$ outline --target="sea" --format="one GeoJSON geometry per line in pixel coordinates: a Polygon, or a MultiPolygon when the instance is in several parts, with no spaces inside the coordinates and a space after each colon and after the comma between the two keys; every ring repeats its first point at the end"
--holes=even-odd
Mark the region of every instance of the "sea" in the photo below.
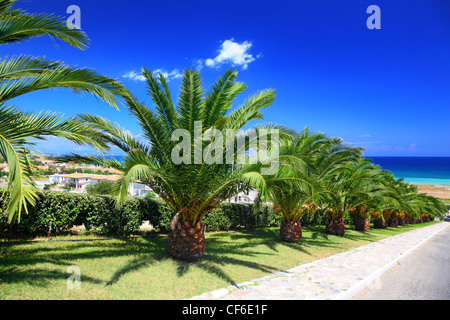
{"type": "Polygon", "coordinates": [[[384,169],[391,171],[395,178],[404,178],[404,181],[408,183],[419,184],[450,185],[450,157],[367,157],[384,169]]]}

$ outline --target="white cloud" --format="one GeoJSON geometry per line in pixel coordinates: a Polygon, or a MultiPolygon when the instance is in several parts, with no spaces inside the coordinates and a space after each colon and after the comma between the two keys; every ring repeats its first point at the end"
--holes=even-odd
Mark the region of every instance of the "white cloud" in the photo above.
{"type": "MultiPolygon", "coordinates": [[[[169,81],[174,79],[178,79],[182,77],[182,73],[178,69],[174,69],[171,71],[167,71],[163,69],[157,69],[152,72],[156,75],[161,74],[167,79],[165,80],[169,81]]],[[[142,75],[134,71],[131,71],[121,76],[135,81],[145,81],[145,77],[142,75]]]]}
{"type": "Polygon", "coordinates": [[[155,75],[162,74],[167,81],[169,81],[173,79],[177,79],[182,78],[183,75],[182,74],[179,70],[180,69],[173,69],[173,70],[169,72],[164,70],[165,69],[157,69],[153,71],[155,75]]]}
{"type": "Polygon", "coordinates": [[[145,81],[145,77],[144,76],[133,71],[131,71],[123,75],[122,76],[122,77],[130,79],[136,81],[145,81]]]}
{"type": "Polygon", "coordinates": [[[203,68],[203,60],[201,59],[197,59],[193,61],[193,65],[194,64],[196,69],[199,71],[203,68]]]}
{"type": "Polygon", "coordinates": [[[205,65],[209,67],[213,67],[215,64],[214,60],[208,58],[208,59],[205,60],[205,65]]]}
{"type": "Polygon", "coordinates": [[[214,58],[209,58],[204,60],[204,64],[208,67],[218,67],[225,63],[229,63],[235,66],[241,66],[244,70],[248,68],[248,64],[254,61],[262,55],[258,54],[255,58],[252,54],[248,53],[253,44],[249,41],[245,41],[241,43],[235,42],[233,38],[232,39],[226,40],[221,44],[221,47],[218,51],[218,55],[214,58]]]}

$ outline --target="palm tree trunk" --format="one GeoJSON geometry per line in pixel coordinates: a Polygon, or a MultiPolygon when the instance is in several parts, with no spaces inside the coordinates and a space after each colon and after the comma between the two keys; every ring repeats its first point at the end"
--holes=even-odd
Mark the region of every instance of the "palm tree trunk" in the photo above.
{"type": "Polygon", "coordinates": [[[364,232],[368,232],[370,230],[370,226],[368,218],[356,217],[355,220],[355,230],[364,232]]]}
{"type": "Polygon", "coordinates": [[[398,226],[398,219],[395,215],[394,217],[391,216],[387,221],[387,226],[395,228],[398,226]]]}
{"type": "Polygon", "coordinates": [[[342,218],[335,218],[331,217],[328,224],[325,229],[325,232],[328,234],[343,236],[345,233],[345,225],[342,218]]]}
{"type": "Polygon", "coordinates": [[[301,239],[302,235],[302,229],[301,224],[299,220],[294,220],[290,221],[284,220],[281,222],[280,231],[280,236],[283,242],[297,242],[301,239]]]}
{"type": "Polygon", "coordinates": [[[205,250],[205,244],[204,227],[200,221],[192,224],[186,220],[183,221],[179,220],[179,214],[176,214],[172,222],[168,240],[168,250],[171,256],[177,259],[185,261],[192,262],[199,260],[202,256],[205,250]]]}
{"type": "Polygon", "coordinates": [[[386,227],[386,225],[383,218],[377,218],[379,219],[374,219],[373,224],[374,222],[374,228],[385,229],[386,227]]]}

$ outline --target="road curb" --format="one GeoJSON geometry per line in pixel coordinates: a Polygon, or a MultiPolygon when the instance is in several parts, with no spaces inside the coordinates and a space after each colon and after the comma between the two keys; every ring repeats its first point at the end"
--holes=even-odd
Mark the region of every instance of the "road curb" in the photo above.
{"type": "Polygon", "coordinates": [[[411,248],[402,253],[391,261],[375,271],[345,291],[340,292],[330,300],[348,300],[370,285],[376,280],[381,277],[384,273],[394,267],[397,263],[403,259],[437,234],[442,231],[448,227],[449,223],[445,226],[428,236],[421,240],[411,248]]]}

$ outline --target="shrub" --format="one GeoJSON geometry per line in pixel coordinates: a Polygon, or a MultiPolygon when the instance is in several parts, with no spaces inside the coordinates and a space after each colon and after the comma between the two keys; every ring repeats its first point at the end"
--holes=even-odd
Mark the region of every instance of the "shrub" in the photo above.
{"type": "Polygon", "coordinates": [[[114,182],[110,181],[101,181],[95,184],[89,184],[86,186],[86,190],[88,194],[97,195],[108,195],[112,194],[114,186],[114,182]]]}
{"type": "Polygon", "coordinates": [[[86,210],[85,207],[88,202],[85,195],[72,194],[57,192],[42,192],[36,201],[36,205],[28,208],[28,214],[23,212],[20,223],[15,222],[10,224],[7,222],[6,203],[5,199],[0,199],[0,236],[5,237],[30,236],[40,233],[47,232],[50,226],[57,233],[71,228],[76,225],[80,224],[83,215],[86,210]]]}
{"type": "Polygon", "coordinates": [[[107,205],[103,208],[98,205],[95,211],[90,211],[87,216],[88,224],[87,230],[91,230],[99,234],[120,235],[132,234],[138,231],[144,220],[143,219],[147,204],[139,199],[131,199],[126,202],[123,207],[119,209],[115,207],[113,199],[109,198],[105,198],[103,204],[107,205]]]}
{"type": "MultiPolygon", "coordinates": [[[[304,226],[328,225],[329,221],[329,216],[324,209],[320,209],[318,210],[312,214],[307,214],[303,215],[300,221],[303,227],[304,226]]],[[[344,223],[347,224],[351,224],[353,223],[353,219],[351,218],[349,214],[345,214],[342,218],[344,223]]]]}
{"type": "Polygon", "coordinates": [[[80,196],[71,194],[45,192],[40,194],[35,207],[30,208],[30,215],[33,219],[33,223],[37,232],[47,228],[51,224],[52,228],[57,232],[60,232],[72,228],[76,223],[80,213],[83,212],[82,206],[85,201],[80,196]]]}
{"type": "MultiPolygon", "coordinates": [[[[84,224],[86,230],[105,235],[123,235],[136,233],[144,221],[148,220],[151,225],[159,232],[169,232],[171,221],[175,213],[162,200],[142,197],[129,198],[121,208],[116,208],[114,201],[111,197],[48,191],[44,191],[40,194],[35,206],[29,208],[29,214],[23,214],[20,223],[7,224],[6,201],[0,198],[0,237],[7,238],[22,236],[31,236],[47,232],[51,222],[53,233],[59,233],[75,226],[84,224]]],[[[207,231],[232,230],[250,229],[277,226],[282,218],[280,214],[275,214],[271,205],[261,205],[255,214],[253,204],[223,203],[206,215],[203,221],[207,231]]],[[[320,210],[313,215],[304,215],[301,221],[302,225],[325,225],[328,221],[328,215],[320,210]]]]}
{"type": "Polygon", "coordinates": [[[254,212],[254,208],[252,204],[228,203],[222,203],[219,207],[213,210],[203,219],[207,230],[227,230],[250,229],[274,226],[278,225],[278,221],[280,221],[281,217],[280,215],[274,213],[272,206],[264,205],[259,208],[258,212],[254,212]]]}

